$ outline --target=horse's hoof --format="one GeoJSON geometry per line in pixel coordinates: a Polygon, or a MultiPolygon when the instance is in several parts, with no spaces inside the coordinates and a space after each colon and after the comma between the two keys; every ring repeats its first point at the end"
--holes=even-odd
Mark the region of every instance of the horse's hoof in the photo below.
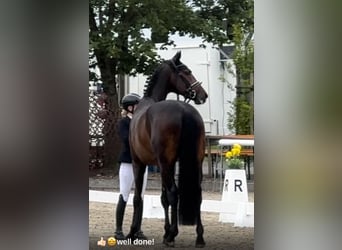
{"type": "Polygon", "coordinates": [[[175,246],[175,242],[173,241],[169,241],[171,242],[167,241],[164,237],[163,242],[163,244],[167,246],[168,247],[174,247],[175,246]]]}
{"type": "Polygon", "coordinates": [[[201,242],[196,242],[195,247],[197,248],[201,248],[205,247],[206,243],[203,241],[199,241],[201,242]]]}
{"type": "Polygon", "coordinates": [[[195,247],[198,248],[204,248],[205,246],[205,244],[196,244],[195,247]]]}
{"type": "Polygon", "coordinates": [[[134,240],[134,235],[130,233],[126,235],[125,239],[129,239],[134,240]]]}

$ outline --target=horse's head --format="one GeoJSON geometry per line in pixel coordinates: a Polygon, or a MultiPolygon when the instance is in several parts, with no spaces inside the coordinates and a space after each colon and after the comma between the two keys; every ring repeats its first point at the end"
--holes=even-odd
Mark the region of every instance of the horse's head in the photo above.
{"type": "Polygon", "coordinates": [[[201,104],[205,103],[206,99],[208,96],[206,92],[202,87],[200,82],[194,77],[190,69],[184,64],[180,61],[181,53],[180,51],[170,60],[170,64],[173,69],[175,73],[175,76],[171,77],[170,81],[171,80],[173,91],[179,94],[184,96],[186,100],[193,100],[197,104],[201,104]]]}

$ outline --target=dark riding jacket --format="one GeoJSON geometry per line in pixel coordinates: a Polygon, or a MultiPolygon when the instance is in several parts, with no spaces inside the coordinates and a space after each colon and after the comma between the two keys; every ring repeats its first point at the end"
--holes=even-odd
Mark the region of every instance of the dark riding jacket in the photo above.
{"type": "Polygon", "coordinates": [[[119,157],[119,162],[132,163],[132,161],[129,143],[129,131],[130,123],[131,119],[129,117],[125,117],[121,119],[118,124],[118,134],[120,139],[122,143],[122,146],[121,151],[119,157]]]}

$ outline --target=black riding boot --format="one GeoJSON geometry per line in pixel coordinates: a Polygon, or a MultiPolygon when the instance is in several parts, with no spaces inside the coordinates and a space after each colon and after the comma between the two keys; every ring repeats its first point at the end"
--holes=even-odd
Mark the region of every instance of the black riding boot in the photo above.
{"type": "Polygon", "coordinates": [[[121,240],[125,239],[125,237],[122,230],[123,221],[126,204],[126,203],[124,200],[122,195],[120,194],[118,203],[116,209],[116,225],[115,238],[119,240],[121,240]]]}

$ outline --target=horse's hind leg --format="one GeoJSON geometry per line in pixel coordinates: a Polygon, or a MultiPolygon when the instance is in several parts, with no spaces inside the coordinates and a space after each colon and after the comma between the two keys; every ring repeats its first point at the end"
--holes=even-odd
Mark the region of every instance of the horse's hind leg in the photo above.
{"type": "MultiPolygon", "coordinates": [[[[203,236],[204,231],[201,219],[201,212],[202,194],[202,190],[200,186],[199,188],[199,193],[200,191],[197,207],[197,219],[196,230],[197,236],[196,240],[195,245],[197,248],[201,248],[205,246],[205,242],[203,236]]],[[[200,176],[202,176],[202,175],[201,168],[202,164],[199,165],[200,172],[200,176]]],[[[200,178],[200,182],[202,181],[202,177],[200,178]]]]}
{"type": "Polygon", "coordinates": [[[169,229],[169,234],[166,240],[167,245],[172,246],[174,246],[174,240],[175,238],[178,234],[178,195],[177,188],[174,182],[173,183],[170,191],[167,191],[167,194],[168,200],[171,206],[171,225],[169,229]]]}
{"type": "Polygon", "coordinates": [[[166,244],[166,240],[169,234],[170,225],[169,216],[169,205],[170,205],[168,201],[167,196],[166,188],[164,187],[162,187],[161,202],[162,205],[164,209],[165,218],[164,227],[165,233],[163,237],[163,243],[166,244]]]}
{"type": "Polygon", "coordinates": [[[163,188],[162,197],[162,203],[164,207],[165,215],[165,232],[163,242],[166,246],[173,247],[174,245],[174,240],[178,233],[178,194],[177,189],[174,178],[174,168],[161,168],[162,172],[161,174],[162,178],[162,184],[163,188]],[[171,207],[171,224],[169,223],[168,208],[169,204],[171,207]]]}
{"type": "Polygon", "coordinates": [[[198,248],[201,248],[205,246],[205,242],[203,236],[204,231],[203,226],[201,220],[201,216],[199,211],[198,221],[197,219],[196,231],[197,235],[195,246],[198,248]]]}

